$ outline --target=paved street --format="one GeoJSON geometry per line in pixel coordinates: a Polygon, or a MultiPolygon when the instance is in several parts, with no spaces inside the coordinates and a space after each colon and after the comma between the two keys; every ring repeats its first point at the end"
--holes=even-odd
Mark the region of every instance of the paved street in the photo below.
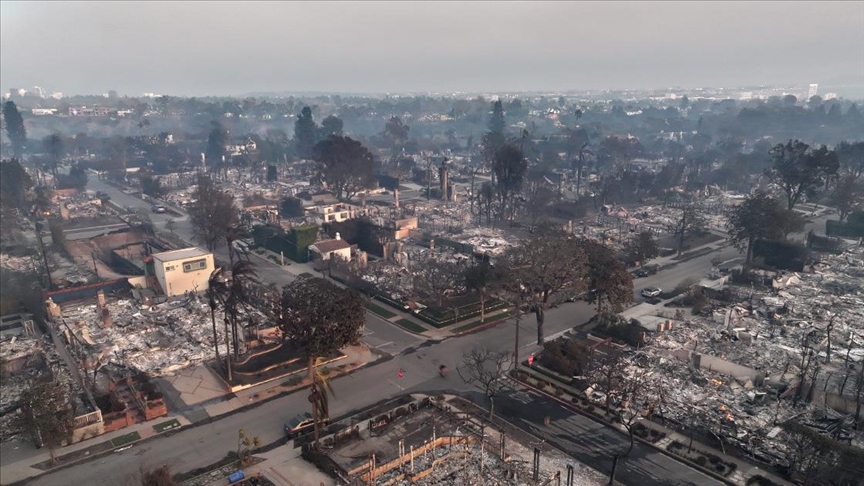
{"type": "MultiPolygon", "coordinates": [[[[332,381],[335,394],[331,404],[331,415],[336,417],[386,398],[412,391],[434,392],[440,390],[468,391],[456,373],[442,379],[438,374],[439,364],[455,367],[463,353],[476,345],[504,351],[512,351],[516,324],[514,318],[481,332],[433,343],[406,332],[370,313],[364,339],[369,345],[396,357],[332,381]],[[401,380],[397,374],[400,369],[405,372],[401,380]]],[[[90,484],[99,485],[122,484],[141,468],[169,464],[176,473],[212,464],[235,447],[237,430],[242,427],[249,434],[259,436],[264,444],[279,440],[283,434],[282,424],[286,418],[308,409],[305,393],[301,392],[274,400],[201,426],[139,444],[126,451],[109,455],[53,473],[34,478],[29,484],[40,485],[90,484]]],[[[611,467],[609,456],[627,443],[626,437],[587,418],[572,413],[549,400],[515,390],[509,398],[499,400],[500,411],[536,429],[557,445],[602,472],[611,467]],[[549,415],[555,418],[549,427],[542,427],[542,415],[549,415]]],[[[631,458],[620,465],[619,479],[628,484],[713,484],[712,480],[649,448],[638,447],[631,458]]],[[[736,258],[735,249],[727,249],[697,258],[654,276],[637,280],[638,289],[651,284],[670,289],[687,276],[701,276],[708,271],[711,259],[718,254],[723,258],[736,258]]],[[[593,315],[593,306],[584,302],[576,302],[550,309],[546,315],[546,337],[562,332],[586,321],[593,315]]],[[[534,315],[527,315],[520,321],[520,357],[537,350],[534,315]]],[[[118,204],[148,208],[148,204],[92,178],[88,188],[107,191],[118,204]]],[[[258,267],[263,280],[281,284],[290,281],[292,276],[276,266],[262,262],[258,267]]],[[[191,229],[185,218],[178,218],[178,234],[186,238],[191,229]]],[[[162,227],[169,216],[153,213],[153,222],[162,227]]]]}
{"type": "MultiPolygon", "coordinates": [[[[498,414],[568,453],[585,464],[605,474],[611,474],[613,455],[625,453],[629,447],[629,438],[596,421],[571,412],[552,400],[527,391],[508,389],[506,394],[496,399],[496,409],[498,414]],[[551,420],[548,426],[544,425],[544,419],[547,415],[551,420]]],[[[616,473],[616,480],[624,484],[640,485],[719,485],[723,483],[689,467],[649,447],[637,442],[629,457],[620,460],[616,473]]]]}
{"type": "MultiPolygon", "coordinates": [[[[29,484],[52,485],[83,484],[108,485],[121,484],[141,467],[169,464],[176,473],[207,465],[220,459],[235,446],[237,430],[242,427],[249,434],[258,435],[266,445],[282,437],[284,419],[309,408],[305,395],[302,391],[223,418],[208,425],[200,426],[138,445],[126,451],[106,456],[53,473],[34,478],[29,484]]],[[[455,373],[443,379],[438,374],[438,365],[455,366],[463,352],[474,346],[481,345],[505,351],[511,350],[516,324],[511,320],[496,327],[460,338],[448,339],[434,346],[422,346],[399,356],[332,381],[335,396],[331,403],[331,410],[334,417],[399,394],[420,391],[431,393],[440,390],[469,390],[455,373]],[[404,378],[398,378],[397,372],[404,369],[404,378]]],[[[595,448],[608,439],[608,443],[601,455],[627,441],[622,435],[615,440],[615,432],[606,430],[587,418],[575,415],[551,402],[539,408],[502,404],[502,410],[538,410],[557,409],[555,417],[567,418],[560,426],[556,420],[552,427],[580,427],[591,432],[584,436],[595,437],[582,448],[595,448]]],[[[643,457],[634,459],[633,468],[666,480],[666,484],[712,484],[706,477],[694,482],[692,470],[657,452],[646,450],[643,457]]],[[[550,310],[547,322],[548,334],[562,331],[590,315],[590,307],[585,303],[550,310]]],[[[522,324],[520,339],[521,348],[525,354],[536,349],[533,321],[527,318],[522,324]]],[[[532,412],[525,420],[535,425],[539,424],[532,412]]],[[[564,444],[567,451],[572,445],[564,444]]],[[[525,400],[523,395],[514,398],[525,400]]],[[[637,481],[630,484],[646,484],[637,481]]]]}

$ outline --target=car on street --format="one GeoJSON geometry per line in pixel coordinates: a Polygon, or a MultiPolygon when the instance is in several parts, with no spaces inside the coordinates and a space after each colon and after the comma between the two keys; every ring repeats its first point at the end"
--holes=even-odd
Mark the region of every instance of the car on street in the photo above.
{"type": "Polygon", "coordinates": [[[232,242],[232,247],[238,252],[242,254],[248,254],[250,251],[250,247],[248,243],[240,240],[236,240],[232,242]]]}
{"type": "Polygon", "coordinates": [[[96,197],[103,200],[110,200],[110,197],[108,193],[100,190],[101,191],[96,191],[96,197]]]}
{"type": "Polygon", "coordinates": [[[150,209],[155,213],[165,213],[167,212],[167,208],[165,206],[155,205],[150,209]]]}
{"type": "Polygon", "coordinates": [[[652,265],[646,265],[637,270],[634,274],[637,277],[647,277],[656,274],[659,270],[659,265],[654,264],[652,265]]]}
{"type": "Polygon", "coordinates": [[[641,295],[644,297],[651,298],[659,296],[662,292],[662,291],[663,290],[658,287],[647,287],[641,291],[641,295]]]}
{"type": "MultiPolygon", "coordinates": [[[[309,432],[313,430],[314,423],[312,415],[308,412],[304,412],[295,416],[286,422],[284,426],[286,434],[289,437],[294,438],[309,432]]],[[[325,418],[320,421],[322,425],[326,425],[329,421],[329,418],[325,418]]]]}

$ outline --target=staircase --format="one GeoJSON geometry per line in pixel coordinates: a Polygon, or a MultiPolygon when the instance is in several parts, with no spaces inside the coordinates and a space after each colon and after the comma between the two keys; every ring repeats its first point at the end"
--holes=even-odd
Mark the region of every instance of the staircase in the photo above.
{"type": "Polygon", "coordinates": [[[134,423],[144,422],[146,419],[143,411],[139,402],[130,388],[128,384],[124,380],[116,384],[115,392],[119,398],[125,402],[127,406],[127,410],[131,413],[134,419],[134,423]]]}
{"type": "Polygon", "coordinates": [[[148,288],[152,290],[156,296],[163,295],[165,294],[159,283],[158,278],[154,275],[147,275],[147,284],[148,288]]]}

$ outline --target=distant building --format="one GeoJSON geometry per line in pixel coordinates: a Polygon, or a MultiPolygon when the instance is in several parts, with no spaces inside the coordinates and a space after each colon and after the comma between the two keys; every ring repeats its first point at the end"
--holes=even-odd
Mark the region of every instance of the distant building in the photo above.
{"type": "Polygon", "coordinates": [[[51,108],[34,108],[30,111],[32,115],[37,116],[54,115],[57,113],[57,109],[51,108]]]}
{"type": "Polygon", "coordinates": [[[182,295],[186,292],[202,292],[208,289],[208,279],[214,268],[214,261],[213,254],[196,247],[153,254],[154,272],[159,283],[166,296],[182,295]]]}
{"type": "Polygon", "coordinates": [[[808,100],[814,96],[818,95],[818,84],[811,84],[809,85],[808,94],[808,100]]]}
{"type": "Polygon", "coordinates": [[[747,101],[752,99],[753,97],[753,92],[748,92],[750,91],[746,92],[742,92],[739,99],[743,101],[747,101]]]}
{"type": "Polygon", "coordinates": [[[357,218],[366,214],[367,212],[365,208],[345,203],[339,203],[330,205],[316,206],[309,208],[309,215],[316,219],[318,224],[344,221],[357,218]]]}
{"type": "Polygon", "coordinates": [[[824,100],[830,100],[835,99],[839,96],[837,95],[839,94],[831,92],[833,93],[826,93],[824,97],[824,100]]]}
{"type": "Polygon", "coordinates": [[[61,92],[52,92],[50,96],[52,98],[56,100],[59,100],[63,98],[63,93],[61,92]]]}
{"type": "Polygon", "coordinates": [[[69,107],[68,112],[68,116],[106,116],[111,112],[110,108],[106,107],[94,107],[80,106],[78,107],[69,107]]]}
{"type": "Polygon", "coordinates": [[[45,93],[44,89],[38,86],[34,86],[32,91],[32,95],[41,99],[45,99],[45,93]]]}

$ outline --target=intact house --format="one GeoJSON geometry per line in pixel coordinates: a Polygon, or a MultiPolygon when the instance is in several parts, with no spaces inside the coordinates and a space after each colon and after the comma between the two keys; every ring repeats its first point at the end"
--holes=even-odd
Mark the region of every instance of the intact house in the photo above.
{"type": "Polygon", "coordinates": [[[313,261],[316,260],[328,260],[333,257],[342,259],[345,261],[351,261],[351,245],[341,238],[340,234],[336,232],[336,238],[332,239],[319,241],[309,246],[309,259],[313,261]]]}
{"type": "Polygon", "coordinates": [[[208,279],[214,268],[214,261],[213,254],[196,247],[153,254],[154,270],[155,275],[165,295],[170,297],[184,294],[188,292],[200,292],[208,289],[208,279]]]}

